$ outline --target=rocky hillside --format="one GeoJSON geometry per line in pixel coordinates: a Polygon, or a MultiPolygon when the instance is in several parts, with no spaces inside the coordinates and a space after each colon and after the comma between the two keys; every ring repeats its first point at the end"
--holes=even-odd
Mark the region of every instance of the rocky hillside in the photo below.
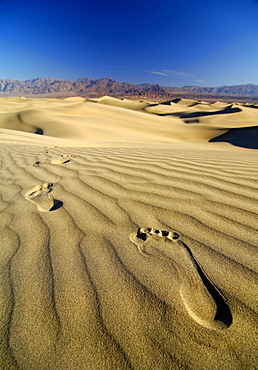
{"type": "Polygon", "coordinates": [[[258,85],[252,84],[247,84],[243,85],[228,86],[214,87],[208,87],[190,86],[186,86],[182,88],[185,91],[189,92],[202,93],[217,94],[230,95],[247,96],[258,97],[258,85]]]}
{"type": "Polygon", "coordinates": [[[114,96],[162,96],[166,97],[170,94],[181,93],[207,94],[214,95],[246,96],[247,97],[258,97],[258,85],[251,84],[234,86],[209,87],[187,86],[181,88],[175,87],[165,87],[155,84],[148,84],[148,83],[136,85],[126,82],[120,82],[106,77],[98,80],[87,78],[80,78],[74,81],[68,81],[50,78],[41,78],[31,79],[24,81],[4,79],[6,80],[0,80],[0,96],[17,95],[56,95],[69,96],[74,95],[89,96],[87,97],[109,95],[114,96]]]}

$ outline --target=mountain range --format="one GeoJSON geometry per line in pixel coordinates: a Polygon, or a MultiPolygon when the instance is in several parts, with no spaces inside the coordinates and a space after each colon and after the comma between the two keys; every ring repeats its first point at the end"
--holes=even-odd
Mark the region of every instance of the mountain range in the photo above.
{"type": "Polygon", "coordinates": [[[208,97],[229,96],[238,96],[254,98],[258,98],[258,85],[252,84],[248,84],[231,86],[209,87],[192,86],[176,87],[166,87],[155,84],[146,83],[137,85],[126,82],[122,82],[116,81],[111,78],[106,77],[101,79],[80,78],[73,81],[69,81],[51,78],[37,78],[24,81],[5,79],[0,80],[0,96],[15,96],[19,95],[28,96],[34,95],[61,96],[73,96],[78,95],[88,97],[99,97],[105,95],[110,95],[116,97],[168,97],[175,94],[180,96],[197,95],[201,97],[210,96],[208,97]]]}

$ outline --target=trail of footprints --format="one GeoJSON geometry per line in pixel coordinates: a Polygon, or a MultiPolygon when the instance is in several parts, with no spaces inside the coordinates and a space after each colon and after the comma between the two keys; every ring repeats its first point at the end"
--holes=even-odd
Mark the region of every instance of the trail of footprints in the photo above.
{"type": "MultiPolygon", "coordinates": [[[[152,228],[140,227],[138,231],[130,235],[130,240],[137,246],[139,253],[145,257],[152,258],[151,248],[161,251],[163,256],[167,257],[171,261],[178,271],[181,280],[179,293],[185,308],[189,315],[199,324],[209,329],[218,330],[224,329],[230,326],[232,322],[232,317],[230,311],[223,298],[218,291],[205,275],[192,254],[190,249],[181,239],[181,235],[176,231],[159,230],[152,228]]],[[[30,190],[25,194],[25,198],[37,206],[38,211],[43,212],[48,212],[57,208],[55,204],[63,202],[55,200],[51,193],[53,189],[54,184],[50,182],[46,182],[36,186],[30,190]]],[[[63,164],[69,162],[73,155],[63,155],[62,157],[48,162],[35,162],[34,166],[38,167],[41,163],[54,164],[63,164]]]]}
{"type": "MultiPolygon", "coordinates": [[[[59,207],[56,206],[61,204],[61,202],[54,199],[53,195],[49,193],[53,190],[54,184],[50,182],[45,182],[34,187],[25,194],[24,197],[31,202],[37,206],[38,211],[43,212],[48,212],[59,207]]],[[[58,158],[54,159],[50,161],[44,161],[42,162],[38,161],[33,164],[34,167],[38,167],[42,164],[64,164],[70,162],[71,158],[75,158],[76,156],[69,154],[65,154],[58,158]]],[[[46,153],[48,153],[47,150],[40,150],[46,153]]]]}

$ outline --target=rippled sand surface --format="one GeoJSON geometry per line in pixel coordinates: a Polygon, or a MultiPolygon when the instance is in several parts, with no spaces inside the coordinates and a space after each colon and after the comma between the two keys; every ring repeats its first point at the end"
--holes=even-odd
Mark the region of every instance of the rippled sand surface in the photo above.
{"type": "Polygon", "coordinates": [[[0,99],[1,178],[0,223],[1,242],[0,247],[0,369],[165,369],[257,369],[258,327],[258,260],[257,253],[258,197],[257,106],[180,100],[160,104],[153,102],[121,100],[105,97],[93,100],[71,98],[62,100],[13,98],[0,99]]]}

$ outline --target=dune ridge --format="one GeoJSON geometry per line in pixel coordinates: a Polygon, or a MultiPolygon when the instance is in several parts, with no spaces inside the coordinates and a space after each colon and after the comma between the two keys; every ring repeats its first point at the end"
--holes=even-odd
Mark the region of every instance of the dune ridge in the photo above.
{"type": "Polygon", "coordinates": [[[96,99],[83,99],[79,97],[60,100],[56,99],[0,98],[0,128],[31,133],[39,133],[51,137],[101,143],[109,141],[124,143],[156,143],[189,142],[206,143],[210,141],[218,141],[220,136],[227,133],[225,141],[243,148],[257,149],[256,141],[257,135],[257,114],[256,105],[200,102],[182,99],[160,103],[154,102],[121,100],[116,98],[104,97],[96,99]],[[247,128],[252,129],[251,135],[242,135],[241,129],[246,130],[247,128]],[[233,130],[233,140],[230,136],[233,130]]]}
{"type": "MultiPolygon", "coordinates": [[[[6,115],[0,123],[1,146],[0,209],[1,214],[0,283],[0,369],[174,369],[257,369],[258,290],[257,225],[258,196],[257,191],[258,154],[256,150],[225,143],[209,143],[210,137],[229,126],[228,115],[201,116],[204,125],[193,134],[195,124],[184,124],[180,118],[158,116],[143,111],[144,102],[138,112],[138,102],[112,107],[113,98],[108,103],[86,102],[79,98],[60,101],[26,99],[24,105],[20,99],[7,99],[6,107],[1,100],[1,108],[12,112],[38,106],[34,122],[31,113],[23,115],[26,124],[43,130],[43,135],[20,131],[20,122],[15,129],[6,127],[6,115]],[[139,247],[131,238],[143,225],[153,230],[146,240],[139,240],[149,257],[139,254],[139,247]],[[176,233],[180,239],[166,241],[164,235],[155,235],[155,230],[176,233]],[[51,208],[44,198],[48,194],[55,200],[51,208]],[[89,126],[84,115],[85,110],[90,109],[89,126]],[[43,199],[44,212],[39,210],[38,199],[43,199]],[[46,190],[38,197],[35,192],[46,190]],[[150,131],[145,133],[149,121],[150,131]],[[105,133],[100,131],[108,125],[105,133]],[[37,113],[43,107],[44,113],[37,113]],[[62,124],[61,112],[65,118],[62,124]]],[[[241,112],[234,112],[231,116],[245,113],[250,125],[255,126],[255,109],[241,106],[241,112]]],[[[162,109],[161,105],[150,101],[147,109],[162,109]]],[[[199,105],[185,100],[185,109],[199,105]]],[[[235,125],[245,125],[237,117],[235,125]]]]}

